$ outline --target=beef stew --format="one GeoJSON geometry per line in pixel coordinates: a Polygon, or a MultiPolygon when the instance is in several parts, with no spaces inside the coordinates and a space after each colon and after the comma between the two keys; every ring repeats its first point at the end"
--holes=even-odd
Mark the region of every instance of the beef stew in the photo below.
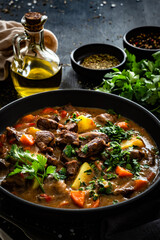
{"type": "Polygon", "coordinates": [[[152,184],[158,175],[159,161],[159,157],[156,146],[154,142],[146,131],[131,120],[117,114],[110,110],[76,107],[70,105],[66,105],[61,107],[48,107],[26,115],[17,121],[14,126],[10,126],[6,127],[6,131],[0,135],[0,176],[1,186],[19,197],[35,203],[51,207],[72,209],[77,208],[93,208],[115,204],[131,198],[142,192],[152,184]]]}

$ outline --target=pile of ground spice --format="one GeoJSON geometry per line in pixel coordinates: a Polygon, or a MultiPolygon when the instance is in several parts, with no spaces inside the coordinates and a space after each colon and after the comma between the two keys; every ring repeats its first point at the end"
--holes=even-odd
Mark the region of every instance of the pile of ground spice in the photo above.
{"type": "Polygon", "coordinates": [[[92,69],[106,69],[114,67],[120,64],[119,60],[116,57],[105,53],[106,54],[94,54],[89,56],[85,58],[84,59],[82,63],[80,64],[84,67],[92,69]]]}

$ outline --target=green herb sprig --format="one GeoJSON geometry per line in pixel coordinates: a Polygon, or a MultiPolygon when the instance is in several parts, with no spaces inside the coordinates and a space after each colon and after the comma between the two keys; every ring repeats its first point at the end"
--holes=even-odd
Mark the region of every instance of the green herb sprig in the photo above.
{"type": "Polygon", "coordinates": [[[148,60],[144,59],[138,62],[137,63],[135,55],[131,54],[126,50],[127,58],[126,69],[121,71],[115,67],[114,72],[107,73],[104,77],[102,84],[95,89],[95,90],[109,93],[113,93],[129,99],[134,101],[149,109],[152,112],[158,117],[160,118],[160,51],[152,55],[154,59],[153,61],[148,60]]]}
{"type": "Polygon", "coordinates": [[[113,170],[118,165],[119,165],[128,169],[135,175],[139,175],[140,170],[140,166],[139,162],[135,159],[132,159],[130,156],[130,151],[133,149],[131,148],[127,149],[129,150],[122,150],[120,145],[119,143],[114,141],[110,143],[110,148],[112,149],[108,150],[107,149],[101,154],[105,157],[106,155],[106,160],[104,161],[104,165],[108,167],[107,172],[109,172],[113,170]]]}
{"type": "Polygon", "coordinates": [[[8,174],[8,177],[12,176],[16,174],[21,173],[25,174],[26,173],[28,174],[27,178],[29,179],[33,179],[35,178],[37,180],[42,191],[44,192],[43,183],[45,178],[50,174],[57,180],[66,178],[65,177],[65,170],[64,170],[59,173],[56,171],[56,167],[51,165],[47,167],[46,168],[47,159],[44,155],[38,154],[36,155],[31,153],[27,150],[25,151],[20,147],[19,147],[15,144],[13,145],[12,146],[10,151],[8,154],[7,158],[11,158],[15,160],[16,162],[13,171],[8,174]]]}
{"type": "Polygon", "coordinates": [[[112,141],[116,141],[120,143],[121,141],[125,139],[129,139],[132,135],[134,133],[130,130],[126,131],[120,127],[116,125],[109,121],[110,122],[107,122],[105,126],[100,128],[99,131],[106,134],[111,140],[112,141]]]}

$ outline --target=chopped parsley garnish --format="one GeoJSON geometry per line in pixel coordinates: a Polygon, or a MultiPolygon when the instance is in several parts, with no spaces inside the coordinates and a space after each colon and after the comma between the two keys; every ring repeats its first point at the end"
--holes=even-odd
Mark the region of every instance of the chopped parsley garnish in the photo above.
{"type": "Polygon", "coordinates": [[[78,118],[77,119],[76,113],[73,113],[65,122],[66,125],[68,122],[73,122],[77,123],[82,120],[78,118]]]}
{"type": "Polygon", "coordinates": [[[90,175],[92,172],[92,170],[90,169],[87,170],[83,172],[88,174],[86,175],[90,175]]]}
{"type": "Polygon", "coordinates": [[[107,195],[112,193],[112,186],[111,182],[107,182],[105,179],[101,178],[99,178],[98,181],[98,193],[104,194],[108,194],[107,195]]]}
{"type": "Polygon", "coordinates": [[[116,204],[120,202],[117,200],[113,200],[113,204],[116,204]]]}
{"type": "Polygon", "coordinates": [[[119,143],[123,140],[131,138],[132,134],[133,134],[131,130],[126,131],[120,127],[116,125],[115,126],[112,122],[108,121],[106,124],[106,126],[100,128],[99,131],[106,134],[111,140],[111,141],[115,141],[119,143]]]}
{"type": "Polygon", "coordinates": [[[88,150],[88,145],[86,143],[86,146],[85,144],[81,150],[84,154],[86,154],[88,150]]]}
{"type": "Polygon", "coordinates": [[[91,194],[89,196],[93,198],[94,202],[95,201],[97,200],[99,196],[97,192],[93,190],[92,189],[89,193],[91,194]]]}
{"type": "Polygon", "coordinates": [[[88,138],[80,136],[79,135],[79,139],[82,140],[86,140],[88,138]]]}
{"type": "Polygon", "coordinates": [[[112,173],[107,173],[106,176],[108,180],[114,179],[117,178],[117,175],[112,173]]]}
{"type": "Polygon", "coordinates": [[[66,179],[67,175],[66,177],[67,172],[66,168],[62,167],[64,168],[62,168],[58,171],[59,175],[59,178],[62,180],[66,179]]]}
{"type": "Polygon", "coordinates": [[[136,159],[132,159],[130,156],[130,152],[132,148],[124,151],[123,149],[122,151],[120,144],[114,141],[110,143],[110,149],[105,149],[105,150],[102,154],[104,158],[106,158],[105,162],[104,160],[104,165],[108,168],[107,171],[108,172],[113,170],[118,165],[122,166],[126,168],[132,172],[134,174],[139,174],[140,170],[140,165],[136,159]]]}
{"type": "Polygon", "coordinates": [[[76,156],[76,152],[74,148],[70,145],[66,145],[66,146],[63,151],[63,152],[67,157],[71,158],[75,156],[76,156]]]}

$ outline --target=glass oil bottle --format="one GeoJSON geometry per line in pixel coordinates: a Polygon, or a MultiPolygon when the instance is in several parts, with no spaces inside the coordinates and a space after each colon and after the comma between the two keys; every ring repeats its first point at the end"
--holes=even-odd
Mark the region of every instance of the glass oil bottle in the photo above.
{"type": "Polygon", "coordinates": [[[43,26],[47,19],[47,16],[41,14],[36,12],[30,12],[25,14],[21,21],[21,22],[24,27],[24,33],[20,35],[16,35],[13,41],[14,58],[11,64],[11,75],[14,86],[20,97],[23,97],[37,93],[46,91],[55,90],[59,88],[61,81],[62,69],[59,58],[53,51],[47,48],[44,44],[44,31],[43,26]]]}

